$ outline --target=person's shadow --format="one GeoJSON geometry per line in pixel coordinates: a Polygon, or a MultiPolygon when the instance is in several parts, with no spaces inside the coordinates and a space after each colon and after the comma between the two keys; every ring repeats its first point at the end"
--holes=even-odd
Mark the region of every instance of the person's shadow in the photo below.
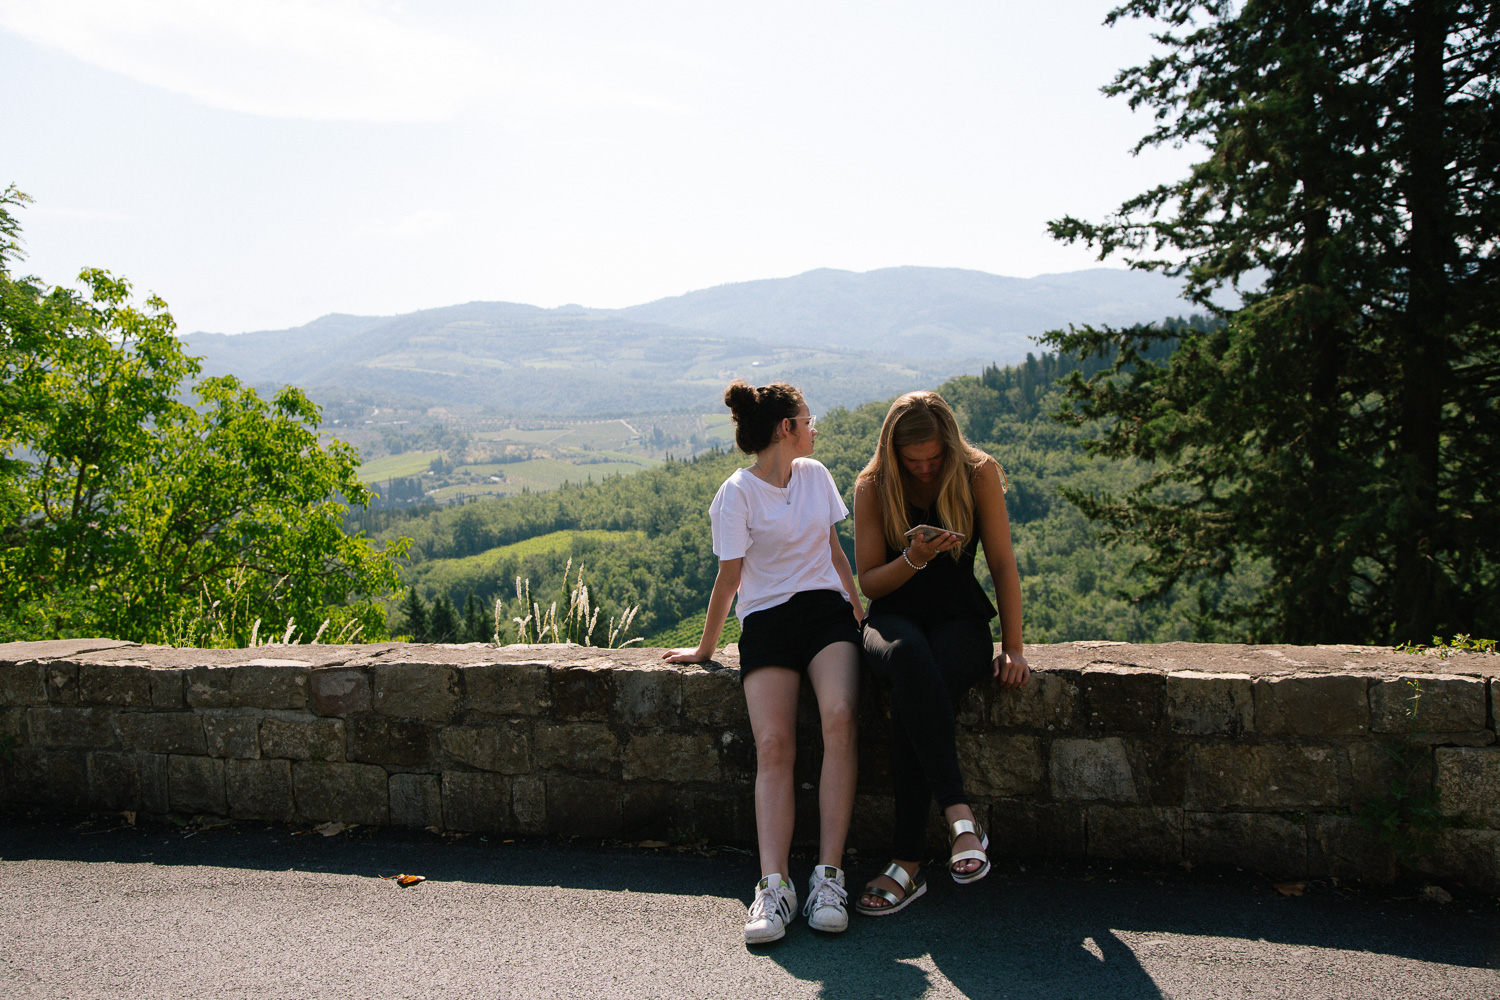
{"type": "MultiPolygon", "coordinates": [[[[900,914],[873,919],[852,914],[849,932],[841,936],[818,936],[798,920],[784,942],[764,952],[794,976],[819,985],[823,1000],[878,998],[909,1000],[926,995],[959,995],[975,1000],[1158,1000],[1165,995],[1239,995],[1246,969],[1267,957],[1279,962],[1289,951],[1368,953],[1445,966],[1487,968],[1500,961],[1500,946],[1490,925],[1453,907],[1440,911],[1416,902],[1383,904],[1322,889],[1300,898],[1282,897],[1263,881],[1230,872],[1223,882],[1210,872],[1187,879],[1123,871],[1118,883],[1099,870],[1023,865],[1012,860],[975,885],[955,886],[936,863],[928,892],[900,914]],[[1184,976],[1203,988],[1185,993],[1184,976]],[[1238,957],[1221,962],[1226,946],[1238,957]]],[[[851,898],[871,873],[851,872],[851,898]]],[[[1312,975],[1344,975],[1327,969],[1312,975]]]]}
{"type": "MultiPolygon", "coordinates": [[[[960,887],[934,879],[926,894],[900,913],[875,919],[852,914],[849,932],[841,936],[816,934],[798,920],[783,941],[762,951],[796,977],[819,984],[823,1000],[911,1000],[951,989],[968,998],[1119,998],[1123,1000],[1158,1000],[1163,994],[1129,948],[1109,928],[1109,920],[1089,907],[1036,900],[1034,886],[1018,892],[1000,886],[960,887]]],[[[863,879],[850,890],[855,900],[863,879]]]]}

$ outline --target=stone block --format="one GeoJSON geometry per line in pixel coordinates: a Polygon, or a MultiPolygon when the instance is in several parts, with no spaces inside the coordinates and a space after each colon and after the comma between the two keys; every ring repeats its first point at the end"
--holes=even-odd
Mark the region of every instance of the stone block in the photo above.
{"type": "Polygon", "coordinates": [[[46,664],[42,667],[47,693],[47,702],[56,705],[77,705],[79,695],[78,664],[70,662],[55,662],[46,664]]]}
{"type": "Polygon", "coordinates": [[[957,735],[958,759],[968,794],[980,796],[1007,796],[1033,794],[1042,786],[1044,771],[1037,738],[1028,735],[960,730],[957,735]]]}
{"type": "Polygon", "coordinates": [[[1369,732],[1370,710],[1367,679],[1364,675],[1325,674],[1309,676],[1258,678],[1253,683],[1255,714],[1255,731],[1262,736],[1288,735],[1310,737],[1361,735],[1369,732]]]}
{"type": "Polygon", "coordinates": [[[170,811],[182,813],[198,813],[227,816],[227,806],[225,780],[225,761],[210,757],[171,755],[168,759],[168,802],[170,811]]]}
{"type": "Polygon", "coordinates": [[[677,784],[694,782],[717,783],[721,778],[716,742],[710,733],[680,733],[665,731],[655,731],[632,735],[625,746],[621,776],[627,781],[659,781],[677,784]]]}
{"type": "Polygon", "coordinates": [[[576,665],[554,668],[551,672],[551,685],[552,717],[560,721],[606,721],[617,699],[613,671],[600,667],[576,665]]]}
{"type": "MultiPolygon", "coordinates": [[[[343,762],[346,758],[346,743],[345,720],[334,718],[305,717],[301,718],[265,718],[259,722],[259,738],[262,757],[301,760],[343,762]]],[[[379,764],[386,761],[371,761],[379,764]]]]}
{"type": "Polygon", "coordinates": [[[375,712],[391,718],[415,719],[439,723],[448,722],[456,716],[459,705],[457,669],[453,666],[419,663],[376,663],[369,668],[372,696],[372,706],[375,712]]]}
{"type": "Polygon", "coordinates": [[[1443,734],[1477,733],[1483,731],[1490,740],[1494,735],[1486,730],[1486,681],[1481,678],[1458,676],[1403,676],[1394,679],[1374,681],[1369,688],[1372,731],[1378,733],[1422,734],[1431,742],[1451,742],[1443,734]]]}
{"type": "Polygon", "coordinates": [[[116,716],[115,725],[124,749],[137,752],[164,754],[199,755],[208,753],[202,717],[195,712],[124,712],[116,716]]]}
{"type": "Polygon", "coordinates": [[[155,668],[150,671],[149,678],[151,694],[151,706],[159,710],[174,711],[187,709],[186,693],[187,681],[191,671],[183,668],[155,668]]]}
{"type": "Polygon", "coordinates": [[[527,723],[522,722],[503,722],[498,724],[479,726],[450,726],[443,729],[439,737],[442,750],[447,761],[483,770],[512,774],[526,773],[530,768],[530,742],[527,723]]]}
{"type": "Polygon", "coordinates": [[[326,716],[346,716],[371,710],[372,698],[369,676],[361,669],[335,668],[313,669],[309,675],[311,705],[314,712],[326,716]]]}
{"type": "Polygon", "coordinates": [[[253,819],[280,822],[290,821],[295,815],[290,761],[283,760],[264,760],[230,759],[225,762],[225,782],[230,816],[237,819],[253,819]]]}
{"type": "Polygon", "coordinates": [[[748,728],[749,724],[743,689],[737,672],[727,669],[707,669],[696,667],[684,667],[681,674],[682,702],[682,715],[699,726],[721,728],[748,728]]]}
{"type": "Polygon", "coordinates": [[[1410,866],[1416,871],[1437,879],[1460,882],[1467,888],[1486,894],[1500,893],[1500,831],[1487,829],[1450,828],[1440,832],[1430,853],[1413,859],[1410,866]]]}
{"type": "Polygon", "coordinates": [[[421,721],[375,717],[358,717],[344,721],[348,731],[348,759],[392,766],[436,770],[439,757],[437,734],[439,726],[421,721]]]}
{"type": "Polygon", "coordinates": [[[1083,671],[1080,681],[1083,712],[1081,724],[1091,731],[1116,732],[1153,732],[1161,728],[1164,705],[1165,676],[1157,672],[1138,668],[1108,665],[1091,665],[1083,671]]]}
{"type": "Polygon", "coordinates": [[[27,707],[15,707],[13,708],[0,708],[0,750],[28,743],[28,729],[26,723],[27,707]]]}
{"type": "Polygon", "coordinates": [[[1051,744],[1049,766],[1052,798],[1057,801],[1104,801],[1131,803],[1139,801],[1131,766],[1122,740],[1116,737],[1097,739],[1056,739],[1051,744]]]}
{"type": "Polygon", "coordinates": [[[1331,876],[1343,879],[1360,879],[1381,884],[1392,883],[1398,877],[1398,867],[1393,849],[1381,843],[1374,830],[1362,823],[1355,816],[1320,814],[1310,817],[1307,827],[1308,839],[1308,876],[1317,878],[1331,876]]]}
{"type": "Polygon", "coordinates": [[[297,761],[291,765],[295,806],[298,818],[310,821],[335,821],[373,825],[385,825],[389,822],[388,775],[383,767],[354,763],[297,761]]]}
{"type": "Polygon", "coordinates": [[[682,720],[683,689],[681,671],[671,667],[621,667],[614,672],[616,699],[613,715],[615,719],[628,725],[640,727],[673,727],[682,720]]]}
{"type": "Polygon", "coordinates": [[[990,701],[990,718],[995,727],[1043,730],[1050,732],[1068,732],[1073,728],[1079,711],[1082,673],[1075,670],[1039,670],[1033,672],[1029,681],[1024,687],[1011,691],[995,690],[990,701]]]}
{"type": "Polygon", "coordinates": [[[105,705],[119,707],[151,707],[150,667],[135,663],[83,663],[78,670],[80,704],[105,705]]]}
{"type": "Polygon", "coordinates": [[[516,831],[523,834],[538,835],[546,832],[546,782],[540,778],[521,776],[511,780],[512,807],[516,831]]]}
{"type": "Polygon", "coordinates": [[[45,705],[48,701],[47,688],[41,666],[33,661],[20,662],[0,662],[0,705],[11,706],[45,705]]]}
{"type": "Polygon", "coordinates": [[[1179,806],[1183,803],[1186,774],[1186,764],[1180,749],[1187,743],[1180,740],[1166,739],[1138,735],[1124,738],[1124,748],[1140,805],[1179,806]]]}
{"type": "Polygon", "coordinates": [[[141,802],[141,784],[139,770],[139,756],[134,754],[111,752],[94,752],[87,755],[86,764],[88,787],[88,800],[91,809],[105,811],[139,810],[141,802]]]}
{"type": "Polygon", "coordinates": [[[550,833],[572,836],[615,838],[621,836],[623,817],[622,788],[612,781],[556,775],[546,778],[547,826],[550,833]]]}
{"type": "Polygon", "coordinates": [[[391,825],[414,828],[437,827],[441,829],[443,825],[441,783],[438,775],[421,773],[401,773],[389,775],[389,805],[391,825]]]}
{"type": "Polygon", "coordinates": [[[1185,752],[1184,804],[1189,810],[1226,812],[1245,809],[1299,810],[1333,808],[1348,805],[1340,791],[1339,772],[1340,753],[1332,748],[1271,745],[1250,746],[1231,744],[1187,746],[1185,752]]]}
{"type": "Polygon", "coordinates": [[[1489,828],[1500,828],[1500,747],[1480,748],[1439,748],[1435,749],[1436,780],[1440,795],[1440,808],[1447,816],[1464,816],[1489,828]]]}
{"type": "Polygon", "coordinates": [[[739,843],[754,829],[753,819],[741,827],[738,798],[726,790],[683,790],[670,785],[651,783],[627,785],[622,796],[622,836],[631,839],[655,839],[678,843],[708,840],[715,843],[739,843]]]}
{"type": "Polygon", "coordinates": [[[189,706],[196,709],[240,707],[231,688],[237,667],[230,665],[204,665],[190,669],[185,680],[185,697],[189,706]]]}
{"type": "Polygon", "coordinates": [[[88,779],[86,755],[83,751],[19,748],[9,756],[10,794],[16,801],[47,805],[69,810],[82,810],[88,808],[88,779]]]}
{"type": "Polygon", "coordinates": [[[309,666],[305,661],[263,659],[235,665],[198,666],[191,669],[187,679],[187,702],[193,708],[226,708],[245,707],[269,710],[303,710],[307,708],[309,666]]]}
{"type": "Polygon", "coordinates": [[[203,732],[208,754],[217,757],[241,759],[253,759],[260,756],[259,743],[257,733],[261,718],[261,713],[245,710],[214,710],[201,713],[203,732]]]}
{"type": "Polygon", "coordinates": [[[464,832],[503,832],[510,829],[512,816],[509,778],[498,773],[445,771],[442,775],[442,795],[444,824],[447,829],[464,832]]]}
{"type": "Polygon", "coordinates": [[[539,769],[546,771],[560,770],[582,772],[607,773],[611,771],[619,752],[618,740],[608,728],[602,725],[583,723],[539,723],[533,729],[533,744],[536,764],[539,769]]]}
{"type": "MultiPolygon", "coordinates": [[[[894,803],[888,784],[881,794],[857,794],[847,842],[848,847],[863,853],[873,870],[884,865],[885,861],[874,861],[883,856],[888,859],[892,850],[892,838],[894,803]]],[[[748,837],[753,828],[753,795],[749,801],[749,820],[746,826],[735,831],[732,836],[722,838],[725,843],[753,843],[748,837]]]]}
{"type": "MultiPolygon", "coordinates": [[[[742,730],[727,730],[719,734],[717,739],[721,770],[726,782],[753,783],[757,772],[757,754],[752,735],[748,729],[742,730]]],[[[861,746],[861,765],[867,755],[874,752],[880,768],[865,769],[862,765],[859,774],[861,782],[878,775],[884,775],[885,780],[880,787],[888,791],[890,787],[886,747],[871,747],[867,744],[861,746]]]]}
{"type": "Polygon", "coordinates": [[[1356,806],[1369,800],[1380,798],[1398,790],[1404,793],[1421,793],[1431,788],[1433,776],[1432,751],[1427,746],[1400,742],[1392,737],[1388,742],[1361,741],[1344,748],[1348,761],[1348,801],[1356,806]]]}
{"type": "Polygon", "coordinates": [[[141,789],[141,810],[151,814],[161,815],[169,812],[169,756],[164,754],[145,753],[138,755],[138,767],[141,789]]]}
{"type": "Polygon", "coordinates": [[[1232,865],[1257,871],[1273,876],[1300,877],[1308,873],[1307,825],[1273,813],[1214,813],[1188,812],[1184,818],[1183,852],[1185,859],[1197,863],[1232,865]]]}
{"type": "Polygon", "coordinates": [[[115,711],[105,708],[33,707],[27,710],[28,730],[31,744],[36,747],[63,748],[67,747],[99,750],[116,749],[119,745],[114,726],[115,711]]]}
{"type": "Polygon", "coordinates": [[[1254,731],[1254,704],[1251,678],[1249,674],[1179,671],[1166,675],[1165,688],[1167,720],[1170,731],[1181,734],[1238,736],[1254,731]]]}
{"type": "Polygon", "coordinates": [[[492,715],[517,715],[532,716],[546,713],[551,708],[550,667],[544,662],[518,662],[514,663],[491,663],[459,667],[458,672],[464,693],[464,710],[492,715]]]}
{"type": "Polygon", "coordinates": [[[1155,864],[1169,864],[1181,861],[1183,844],[1183,811],[1176,807],[1128,807],[1094,805],[1086,807],[1087,851],[1089,857],[1137,861],[1155,864]]]}
{"type": "Polygon", "coordinates": [[[990,803],[987,831],[992,839],[991,857],[1018,857],[1081,858],[1086,854],[1085,807],[1065,803],[1043,803],[1028,799],[999,799],[990,803]]]}
{"type": "Polygon", "coordinates": [[[968,690],[960,699],[954,710],[956,724],[961,727],[974,728],[983,726],[988,719],[989,707],[988,703],[989,685],[982,683],[968,690]]]}

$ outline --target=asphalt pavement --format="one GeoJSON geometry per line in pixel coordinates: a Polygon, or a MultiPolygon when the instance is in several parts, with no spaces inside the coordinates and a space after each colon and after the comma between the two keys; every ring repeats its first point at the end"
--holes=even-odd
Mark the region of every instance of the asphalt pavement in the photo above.
{"type": "MultiPolygon", "coordinates": [[[[1451,903],[1424,898],[1419,886],[1376,888],[1322,881],[1290,886],[1234,870],[1158,871],[1105,864],[1065,865],[998,859],[992,876],[968,887],[935,878],[929,893],[901,914],[881,919],[854,917],[845,935],[819,935],[799,920],[781,943],[745,948],[740,931],[757,868],[748,853],[711,845],[645,847],[577,841],[517,840],[358,828],[327,837],[306,828],[241,823],[215,827],[131,824],[121,817],[64,820],[34,816],[0,820],[0,994],[10,998],[619,998],[1017,998],[1101,1000],[1288,998],[1497,1000],[1500,996],[1500,902],[1456,889],[1451,903]],[[408,889],[380,876],[425,875],[408,889]]],[[[851,860],[850,876],[865,880],[885,859],[851,860]]],[[[795,874],[803,890],[812,858],[800,858],[795,874]]]]}

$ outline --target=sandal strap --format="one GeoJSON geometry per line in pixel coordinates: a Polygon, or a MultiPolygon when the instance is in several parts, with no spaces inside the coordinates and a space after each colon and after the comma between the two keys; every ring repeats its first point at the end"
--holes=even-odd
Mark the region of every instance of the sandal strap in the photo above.
{"type": "Polygon", "coordinates": [[[969,850],[952,855],[949,859],[949,868],[963,861],[967,860],[988,861],[986,852],[979,850],[969,850]]]}
{"type": "Polygon", "coordinates": [[[905,897],[898,897],[893,893],[887,890],[880,888],[867,886],[864,891],[865,894],[872,895],[884,899],[892,906],[896,906],[900,904],[905,897]]]}
{"type": "MultiPolygon", "coordinates": [[[[917,889],[917,884],[902,866],[893,862],[887,866],[882,874],[892,879],[902,889],[905,896],[908,896],[917,889]]],[[[886,890],[876,889],[868,889],[872,893],[883,896],[893,903],[900,902],[886,890]]]]}
{"type": "Polygon", "coordinates": [[[966,833],[981,839],[981,832],[973,820],[962,819],[953,822],[950,826],[951,835],[950,842],[956,841],[958,837],[966,833]]]}

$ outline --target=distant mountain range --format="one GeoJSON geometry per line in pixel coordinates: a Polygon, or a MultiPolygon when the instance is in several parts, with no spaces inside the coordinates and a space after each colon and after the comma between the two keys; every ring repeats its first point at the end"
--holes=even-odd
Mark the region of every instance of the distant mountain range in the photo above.
{"type": "Polygon", "coordinates": [[[719,407],[724,385],[736,375],[758,384],[781,378],[801,387],[816,407],[851,405],[939,382],[952,375],[1021,360],[1042,332],[1071,324],[1152,322],[1188,312],[1177,282],[1153,274],[1102,268],[1020,280],[961,269],[902,267],[859,273],[820,268],[794,277],[724,285],[619,310],[477,302],[388,317],[328,315],[298,328],[233,335],[194,333],[183,338],[189,353],[202,356],[205,374],[233,374],[254,385],[297,384],[323,400],[342,393],[406,396],[439,405],[480,406],[504,413],[583,414],[719,407]]]}

